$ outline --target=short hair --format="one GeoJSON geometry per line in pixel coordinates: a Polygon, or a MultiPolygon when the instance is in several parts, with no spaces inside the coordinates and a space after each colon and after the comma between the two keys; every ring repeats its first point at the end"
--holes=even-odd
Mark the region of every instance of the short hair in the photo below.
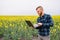
{"type": "Polygon", "coordinates": [[[35,9],[38,10],[36,9],[41,8],[43,11],[43,7],[41,6],[39,6],[35,9]]]}

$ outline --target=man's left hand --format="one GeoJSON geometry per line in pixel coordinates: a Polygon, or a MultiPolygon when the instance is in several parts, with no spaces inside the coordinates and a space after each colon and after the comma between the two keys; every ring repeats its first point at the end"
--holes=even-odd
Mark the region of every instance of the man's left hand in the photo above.
{"type": "Polygon", "coordinates": [[[38,23],[39,26],[42,26],[42,23],[38,23]]]}

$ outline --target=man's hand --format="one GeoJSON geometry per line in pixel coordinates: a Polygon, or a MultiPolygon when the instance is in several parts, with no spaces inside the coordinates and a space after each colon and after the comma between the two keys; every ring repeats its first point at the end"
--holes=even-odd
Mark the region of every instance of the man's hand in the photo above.
{"type": "Polygon", "coordinates": [[[34,28],[38,27],[39,25],[38,24],[34,24],[34,28]]]}
{"type": "Polygon", "coordinates": [[[38,23],[39,26],[42,26],[42,23],[38,23]]]}
{"type": "Polygon", "coordinates": [[[42,26],[42,23],[37,23],[39,24],[34,24],[34,28],[36,28],[42,26]]]}

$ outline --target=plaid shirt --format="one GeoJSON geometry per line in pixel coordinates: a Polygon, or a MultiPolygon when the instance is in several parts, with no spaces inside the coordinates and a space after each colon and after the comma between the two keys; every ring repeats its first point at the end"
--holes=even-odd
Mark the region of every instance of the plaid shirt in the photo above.
{"type": "Polygon", "coordinates": [[[39,35],[44,36],[48,36],[50,31],[50,26],[53,26],[53,21],[50,15],[46,14],[45,13],[42,17],[38,17],[37,21],[38,23],[42,23],[42,26],[36,29],[39,29],[38,33],[39,31],[39,35]]]}

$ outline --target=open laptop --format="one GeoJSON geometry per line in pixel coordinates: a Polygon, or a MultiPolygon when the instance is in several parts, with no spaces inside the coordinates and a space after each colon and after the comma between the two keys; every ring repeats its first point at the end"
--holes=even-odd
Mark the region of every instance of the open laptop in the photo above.
{"type": "Polygon", "coordinates": [[[32,23],[30,22],[32,21],[26,20],[25,21],[29,27],[34,27],[32,23]]]}

